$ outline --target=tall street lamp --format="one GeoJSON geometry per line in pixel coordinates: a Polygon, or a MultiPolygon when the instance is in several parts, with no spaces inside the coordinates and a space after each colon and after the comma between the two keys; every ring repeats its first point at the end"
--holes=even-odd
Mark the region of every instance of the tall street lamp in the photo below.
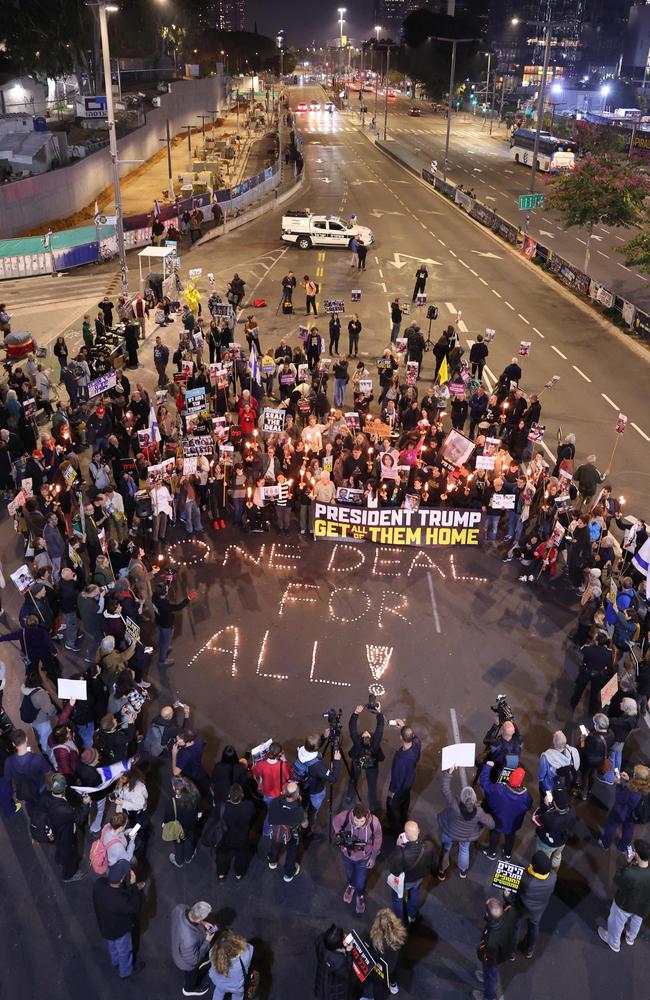
{"type": "Polygon", "coordinates": [[[111,65],[107,18],[108,13],[117,12],[119,8],[114,4],[107,3],[103,0],[97,0],[87,5],[97,7],[99,20],[105,86],[106,94],[107,122],[109,138],[109,146],[112,169],[115,207],[117,244],[120,264],[122,294],[128,294],[127,268],[122,211],[122,205],[116,132],[112,90],[111,65]]]}
{"type": "Polygon", "coordinates": [[[450,141],[451,120],[452,114],[454,85],[455,79],[456,53],[458,43],[468,43],[478,41],[478,38],[458,38],[458,39],[436,36],[430,36],[433,40],[438,41],[447,42],[452,44],[452,52],[449,91],[448,98],[447,121],[443,174],[443,179],[446,180],[448,167],[448,157],[450,141]]]}
{"type": "MultiPolygon", "coordinates": [[[[562,84],[556,81],[550,86],[551,94],[555,97],[560,97],[562,94],[562,84]]],[[[561,101],[551,100],[552,117],[551,118],[551,131],[552,131],[554,122],[555,112],[555,108],[561,104],[561,101]]]]}
{"type": "MultiPolygon", "coordinates": [[[[376,127],[376,122],[378,106],[378,78],[379,74],[377,69],[375,72],[375,91],[374,114],[374,121],[376,127]]],[[[375,44],[373,48],[373,69],[374,67],[374,54],[379,42],[379,34],[381,30],[381,26],[377,25],[374,28],[376,37],[375,44]]]]}
{"type": "MultiPolygon", "coordinates": [[[[543,23],[545,32],[544,41],[544,53],[541,82],[538,101],[537,118],[533,151],[533,160],[531,168],[531,174],[529,191],[532,195],[535,190],[535,185],[538,166],[538,161],[540,138],[543,122],[544,106],[553,27],[551,19],[551,10],[549,6],[549,17],[543,22],[534,22],[539,25],[543,23]]],[[[531,216],[529,211],[525,217],[524,234],[527,237],[531,216]]],[[[514,18],[512,23],[516,23],[514,18]]]]}
{"type": "Polygon", "coordinates": [[[344,13],[346,12],[346,8],[342,7],[338,7],[340,30],[339,53],[339,67],[340,75],[343,76],[344,69],[343,68],[343,47],[344,13]]]}

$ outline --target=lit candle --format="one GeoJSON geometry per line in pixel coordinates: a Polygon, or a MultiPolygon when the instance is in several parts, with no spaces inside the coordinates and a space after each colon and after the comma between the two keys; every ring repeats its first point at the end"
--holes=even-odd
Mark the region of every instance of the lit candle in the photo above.
{"type": "Polygon", "coordinates": [[[620,504],[625,504],[625,498],[624,496],[620,496],[618,499],[620,504]]]}

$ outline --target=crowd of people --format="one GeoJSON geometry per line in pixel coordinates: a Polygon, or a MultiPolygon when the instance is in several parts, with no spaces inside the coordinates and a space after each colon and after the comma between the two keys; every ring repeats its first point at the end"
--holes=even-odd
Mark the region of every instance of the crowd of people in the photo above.
{"type": "MultiPolygon", "coordinates": [[[[339,354],[340,316],[328,316],[329,358],[317,325],[302,327],[300,346],[265,343],[253,311],[238,329],[235,314],[245,295],[245,282],[235,274],[223,299],[212,288],[205,316],[193,299],[177,310],[150,288],[142,297],[100,300],[94,326],[84,319],[83,345],[73,360],[62,336],[53,345],[69,403],[44,398],[41,363],[31,357],[11,370],[0,407],[0,484],[25,554],[11,576],[22,596],[16,623],[0,639],[16,646],[22,663],[19,720],[2,724],[0,808],[7,819],[25,810],[32,839],[52,852],[65,884],[96,874],[92,892],[98,928],[120,978],[137,974],[132,935],[148,888],[147,855],[159,819],[171,867],[193,864],[201,843],[214,857],[217,881],[246,877],[257,841],[271,871],[281,866],[284,883],[298,878],[324,814],[323,803],[342,772],[340,720],[332,719],[325,733],[311,733],[294,756],[275,740],[256,754],[227,745],[212,768],[188,707],[179,702],[152,709],[150,672],[153,650],[161,676],[170,668],[175,618],[197,595],[181,592],[163,552],[170,533],[208,535],[225,530],[313,534],[316,503],[386,507],[474,509],[483,512],[482,544],[519,566],[521,583],[553,587],[564,574],[580,600],[574,636],[581,662],[570,706],[576,713],[587,688],[590,721],[575,748],[560,730],[539,759],[535,797],[522,762],[523,736],[513,714],[500,709],[473,782],[454,788],[454,770],[442,774],[438,831],[424,831],[412,816],[411,795],[421,750],[419,736],[399,718],[384,811],[380,807],[378,784],[383,763],[384,719],[380,704],[373,705],[374,727],[361,727],[362,705],[349,717],[350,771],[343,809],[332,816],[332,834],[343,865],[342,900],[363,918],[369,873],[381,866],[388,880],[384,907],[375,912],[366,939],[376,964],[360,990],[373,1000],[398,991],[400,953],[421,910],[421,885],[430,874],[445,882],[456,850],[458,877],[466,879],[476,842],[490,861],[512,861],[518,832],[529,815],[536,829],[518,891],[489,896],[478,950],[477,997],[496,1000],[498,966],[515,955],[524,928],[523,954],[532,959],[542,918],[560,875],[564,848],[575,835],[576,804],[594,794],[609,806],[598,849],[616,845],[624,861],[602,940],[617,952],[623,934],[631,946],[650,911],[650,844],[636,833],[650,818],[650,769],[628,759],[625,744],[647,708],[650,678],[646,524],[628,518],[594,455],[577,465],[575,438],[559,439],[553,468],[541,449],[542,393],[525,392],[518,358],[505,367],[491,393],[482,384],[489,344],[479,337],[468,358],[452,326],[433,345],[436,373],[423,390],[424,339],[416,322],[401,331],[404,309],[393,300],[382,356],[370,360],[363,350],[363,324],[356,313],[348,322],[349,357],[339,354]],[[118,324],[129,368],[137,370],[152,310],[160,321],[151,356],[158,387],[149,389],[117,367],[111,333],[118,324]],[[61,679],[85,683],[86,698],[60,694],[61,679]],[[163,773],[161,810],[155,818],[148,797],[163,773]],[[93,382],[114,373],[110,386],[91,395],[93,382]],[[604,705],[600,692],[615,677],[618,681],[604,705]],[[170,345],[167,326],[179,332],[170,345]]],[[[210,902],[200,901],[170,913],[172,959],[183,976],[182,995],[251,996],[258,977],[253,946],[231,928],[217,927],[210,902]]],[[[335,922],[316,941],[316,995],[322,1000],[352,996],[355,940],[335,922]]],[[[282,281],[282,301],[291,303],[298,282],[290,271],[282,281]]],[[[307,314],[319,289],[304,275],[307,314]]],[[[416,289],[427,279],[418,269],[416,289]]]]}

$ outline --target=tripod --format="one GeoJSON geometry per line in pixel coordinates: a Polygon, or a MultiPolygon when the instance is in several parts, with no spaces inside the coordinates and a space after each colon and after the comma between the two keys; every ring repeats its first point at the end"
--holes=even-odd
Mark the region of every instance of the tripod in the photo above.
{"type": "Polygon", "coordinates": [[[275,315],[277,316],[282,306],[285,301],[289,301],[292,307],[292,315],[293,313],[293,307],[292,298],[287,296],[283,293],[279,301],[275,311],[275,315]]]}
{"type": "Polygon", "coordinates": [[[424,346],[424,351],[426,352],[432,347],[434,343],[431,336],[431,331],[432,327],[433,317],[429,316],[428,319],[428,331],[424,346]]]}
{"type": "MultiPolygon", "coordinates": [[[[336,737],[328,736],[323,747],[323,755],[324,757],[329,747],[330,754],[330,765],[333,764],[335,750],[338,749],[341,754],[341,759],[347,772],[351,786],[353,786],[357,800],[361,803],[361,798],[350,764],[340,743],[340,738],[336,737]]],[[[330,783],[328,801],[328,839],[331,844],[332,838],[333,797],[334,785],[330,783]]]]}

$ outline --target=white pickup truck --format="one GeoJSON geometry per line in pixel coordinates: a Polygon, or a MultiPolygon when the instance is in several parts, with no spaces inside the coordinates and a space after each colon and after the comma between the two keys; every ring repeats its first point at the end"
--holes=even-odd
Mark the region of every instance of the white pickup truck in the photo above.
{"type": "Polygon", "coordinates": [[[282,217],[282,240],[295,244],[302,249],[308,249],[313,246],[338,247],[348,248],[353,237],[361,240],[367,247],[373,243],[373,234],[371,229],[335,216],[325,215],[315,215],[305,211],[298,211],[282,217]]]}

